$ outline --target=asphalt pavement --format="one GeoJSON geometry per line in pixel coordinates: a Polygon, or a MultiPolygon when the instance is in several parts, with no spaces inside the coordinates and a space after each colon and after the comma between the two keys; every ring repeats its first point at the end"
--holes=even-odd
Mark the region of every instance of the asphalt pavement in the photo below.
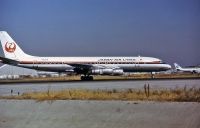
{"type": "Polygon", "coordinates": [[[177,102],[153,102],[131,101],[133,102],[125,101],[78,101],[80,100],[72,101],[71,100],[65,101],[60,100],[58,101],[54,101],[36,102],[32,100],[0,100],[0,128],[62,128],[66,127],[67,128],[200,128],[200,103],[184,102],[179,103],[177,102]]]}

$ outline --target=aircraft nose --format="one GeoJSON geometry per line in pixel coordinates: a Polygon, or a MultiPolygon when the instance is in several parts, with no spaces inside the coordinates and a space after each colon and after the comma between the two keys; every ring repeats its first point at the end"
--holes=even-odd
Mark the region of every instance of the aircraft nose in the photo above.
{"type": "Polygon", "coordinates": [[[166,67],[166,69],[171,69],[172,68],[171,65],[167,64],[166,67]]]}

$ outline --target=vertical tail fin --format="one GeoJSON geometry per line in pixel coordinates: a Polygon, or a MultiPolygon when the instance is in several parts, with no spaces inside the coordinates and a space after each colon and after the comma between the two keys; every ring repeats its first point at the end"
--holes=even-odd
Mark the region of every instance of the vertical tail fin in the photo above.
{"type": "Polygon", "coordinates": [[[6,58],[7,58],[15,60],[19,60],[26,57],[29,57],[29,55],[25,54],[22,50],[17,44],[9,35],[8,33],[4,31],[0,31],[0,40],[2,47],[5,57],[6,58]]]}
{"type": "Polygon", "coordinates": [[[182,67],[176,63],[174,63],[175,69],[178,70],[182,69],[182,67]]]}

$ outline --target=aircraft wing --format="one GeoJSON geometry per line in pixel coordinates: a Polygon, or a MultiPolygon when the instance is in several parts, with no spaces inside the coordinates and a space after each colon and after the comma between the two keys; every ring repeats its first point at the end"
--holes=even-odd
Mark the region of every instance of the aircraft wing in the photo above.
{"type": "Polygon", "coordinates": [[[89,69],[93,67],[92,65],[88,64],[67,64],[76,68],[80,68],[89,69]]]}
{"type": "Polygon", "coordinates": [[[86,74],[91,73],[92,70],[99,69],[119,69],[119,67],[108,66],[95,64],[67,64],[74,67],[73,71],[74,69],[74,73],[75,72],[79,74],[86,74]]]}
{"type": "Polygon", "coordinates": [[[91,68],[98,69],[96,68],[101,69],[107,69],[105,68],[113,69],[120,68],[118,67],[114,66],[116,67],[110,66],[99,65],[85,64],[67,64],[76,68],[89,69],[93,69],[91,68]]]}

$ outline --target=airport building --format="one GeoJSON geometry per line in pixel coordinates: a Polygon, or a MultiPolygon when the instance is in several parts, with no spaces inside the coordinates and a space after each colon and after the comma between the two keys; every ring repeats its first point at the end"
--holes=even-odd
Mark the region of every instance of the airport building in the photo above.
{"type": "Polygon", "coordinates": [[[0,79],[18,79],[22,77],[37,77],[38,75],[37,71],[35,70],[23,68],[9,65],[5,64],[1,66],[0,69],[0,79]]]}
{"type": "Polygon", "coordinates": [[[59,76],[64,77],[68,75],[66,74],[60,74],[56,72],[50,72],[42,71],[38,71],[33,69],[29,69],[15,66],[5,64],[1,66],[0,69],[0,79],[13,79],[28,78],[43,77],[61,77],[59,76]]]}

